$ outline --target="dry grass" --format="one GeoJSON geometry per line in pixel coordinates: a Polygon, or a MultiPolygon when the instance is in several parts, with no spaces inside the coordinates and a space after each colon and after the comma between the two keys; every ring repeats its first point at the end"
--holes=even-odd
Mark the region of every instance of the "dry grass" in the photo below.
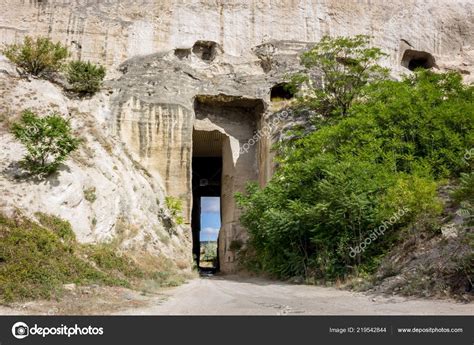
{"type": "Polygon", "coordinates": [[[21,215],[9,218],[0,214],[0,300],[4,302],[23,300],[60,298],[65,291],[63,285],[73,283],[79,286],[88,286],[92,284],[102,286],[121,286],[139,290],[156,292],[159,288],[179,285],[189,278],[172,260],[163,256],[157,256],[147,252],[122,250],[117,244],[127,236],[135,236],[138,231],[138,227],[133,227],[124,222],[119,227],[121,234],[120,241],[103,244],[81,244],[76,241],[75,235],[69,223],[56,217],[38,213],[39,224],[21,215]]]}

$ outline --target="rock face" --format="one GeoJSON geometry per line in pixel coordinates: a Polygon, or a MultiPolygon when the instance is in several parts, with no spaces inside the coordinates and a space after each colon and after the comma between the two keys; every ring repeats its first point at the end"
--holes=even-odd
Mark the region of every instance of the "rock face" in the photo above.
{"type": "Polygon", "coordinates": [[[164,202],[164,189],[160,184],[159,178],[151,175],[137,162],[132,159],[126,148],[115,139],[107,135],[106,119],[111,115],[106,95],[100,95],[88,100],[73,100],[66,98],[61,89],[47,81],[35,79],[25,80],[17,75],[13,66],[1,57],[0,64],[0,163],[0,212],[10,213],[17,209],[26,215],[34,218],[36,212],[52,214],[70,221],[80,242],[100,242],[120,238],[122,248],[163,255],[180,263],[182,268],[191,266],[190,237],[185,228],[174,226],[164,202]],[[17,118],[21,110],[27,108],[31,109],[39,114],[59,113],[70,120],[76,135],[85,140],[60,169],[58,173],[42,181],[26,178],[17,164],[24,153],[24,149],[7,130],[8,123],[17,118]]]}
{"type": "MultiPolygon", "coordinates": [[[[273,173],[270,132],[274,129],[275,114],[284,102],[271,102],[271,89],[283,82],[286,73],[298,70],[298,55],[312,42],[316,42],[324,35],[343,35],[368,34],[373,36],[373,44],[382,48],[388,55],[382,62],[397,74],[406,73],[418,66],[443,70],[459,70],[468,82],[474,80],[474,22],[472,1],[408,1],[386,4],[380,1],[338,1],[334,0],[258,1],[117,1],[59,0],[21,2],[0,0],[0,42],[9,43],[21,40],[24,35],[45,35],[69,45],[74,57],[101,63],[109,68],[104,91],[89,101],[69,101],[53,85],[39,86],[40,81],[18,81],[16,88],[9,88],[9,99],[16,100],[14,95],[34,87],[42,98],[53,99],[61,111],[84,123],[92,119],[101,125],[101,139],[90,132],[89,139],[99,151],[101,140],[110,140],[114,148],[112,153],[102,151],[91,169],[79,168],[81,176],[61,171],[55,198],[49,207],[58,210],[64,218],[73,219],[70,208],[64,206],[62,196],[69,195],[71,204],[80,205],[80,188],[88,188],[92,173],[95,180],[107,175],[108,183],[98,183],[104,190],[104,199],[95,201],[104,214],[94,227],[84,224],[78,228],[86,241],[109,236],[114,218],[125,212],[137,217],[144,228],[163,225],[142,209],[155,211],[157,196],[161,204],[164,193],[183,200],[187,226],[192,222],[193,192],[193,156],[217,155],[222,158],[220,190],[222,227],[219,239],[219,258],[221,271],[229,272],[236,269],[236,243],[245,242],[246,234],[240,225],[233,195],[242,190],[248,181],[258,181],[263,185],[273,173]],[[102,171],[97,166],[117,166],[128,173],[119,177],[115,171],[102,171]],[[112,202],[113,196],[119,196],[120,202],[112,202]],[[134,164],[144,168],[137,170],[134,164]]],[[[23,186],[32,195],[41,195],[47,186],[23,186]]],[[[9,108],[36,103],[27,95],[22,104],[10,103],[9,108]]],[[[89,205],[80,207],[84,219],[92,218],[89,205]]],[[[189,239],[174,249],[191,252],[189,239]]],[[[15,156],[19,149],[12,145],[3,155],[15,156]]],[[[4,135],[3,146],[12,141],[4,135]]]]}
{"type": "Polygon", "coordinates": [[[193,193],[192,178],[192,156],[209,156],[211,148],[210,142],[193,142],[192,137],[199,138],[198,132],[202,134],[220,133],[221,137],[218,157],[222,157],[221,198],[221,217],[222,225],[219,240],[220,269],[228,273],[236,268],[236,250],[230,250],[231,243],[245,241],[246,233],[239,223],[240,214],[235,204],[234,194],[244,190],[247,182],[254,181],[266,182],[272,171],[268,139],[262,136],[254,139],[255,135],[269,125],[266,120],[272,113],[270,95],[271,87],[285,79],[283,74],[298,68],[296,57],[306,44],[277,41],[255,48],[259,51],[267,50],[267,71],[262,66],[262,59],[255,55],[252,59],[238,59],[224,53],[218,44],[211,42],[198,42],[207,49],[211,47],[210,51],[203,53],[202,49],[190,49],[188,55],[179,49],[131,59],[119,66],[122,75],[108,82],[111,109],[110,130],[126,144],[135,159],[143,164],[147,170],[161,177],[167,193],[181,199],[185,204],[184,213],[187,223],[191,223],[193,193]]]}
{"type": "Polygon", "coordinates": [[[145,55],[177,48],[188,49],[200,40],[217,42],[228,55],[241,56],[250,53],[252,48],[270,40],[287,40],[316,42],[324,35],[344,35],[367,34],[374,36],[374,44],[383,48],[389,55],[386,63],[399,66],[403,53],[403,43],[409,44],[413,50],[430,52],[441,67],[458,68],[472,73],[473,53],[473,3],[469,0],[444,1],[418,0],[394,1],[390,2],[363,0],[288,0],[284,1],[256,0],[243,1],[177,0],[66,0],[30,1],[0,0],[0,42],[11,42],[17,40],[26,34],[46,35],[71,45],[77,57],[103,63],[109,66],[117,66],[127,59],[137,55],[145,55]]]}

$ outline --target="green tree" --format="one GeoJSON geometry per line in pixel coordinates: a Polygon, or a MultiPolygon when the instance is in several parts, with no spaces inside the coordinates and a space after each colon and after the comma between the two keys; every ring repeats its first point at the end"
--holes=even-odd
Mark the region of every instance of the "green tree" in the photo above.
{"type": "Polygon", "coordinates": [[[204,243],[201,243],[202,249],[201,261],[215,261],[217,258],[217,243],[215,242],[208,242],[204,243]]]}
{"type": "Polygon", "coordinates": [[[323,115],[346,116],[351,105],[361,94],[364,86],[369,82],[386,78],[389,71],[376,63],[381,57],[386,56],[379,48],[369,46],[369,36],[359,35],[354,37],[341,37],[333,38],[326,36],[312,48],[301,55],[301,62],[305,69],[304,72],[294,75],[290,84],[294,91],[303,84],[309,86],[303,98],[304,104],[310,106],[323,115]]]}
{"type": "Polygon", "coordinates": [[[27,152],[20,164],[32,174],[41,176],[55,172],[59,166],[67,157],[70,153],[78,148],[80,140],[74,137],[69,121],[56,114],[52,114],[42,118],[29,110],[25,110],[22,114],[21,120],[12,125],[11,130],[13,134],[26,148],[27,152]]]}
{"type": "Polygon", "coordinates": [[[67,81],[71,84],[73,91],[83,94],[91,94],[99,91],[106,73],[104,66],[96,65],[90,62],[77,61],[73,61],[69,63],[67,70],[67,81]]]}
{"type": "MultiPolygon", "coordinates": [[[[327,279],[342,277],[356,270],[369,272],[376,268],[380,259],[402,235],[404,229],[411,224],[431,224],[442,208],[436,194],[439,184],[448,179],[457,178],[470,167],[463,160],[466,148],[474,147],[474,87],[463,85],[459,74],[451,73],[441,74],[420,70],[400,81],[384,80],[365,85],[364,96],[351,104],[347,116],[325,123],[317,130],[293,143],[290,150],[282,151],[278,157],[279,167],[271,181],[262,189],[255,185],[250,186],[246,195],[237,195],[238,202],[243,211],[241,222],[249,231],[249,253],[254,253],[248,260],[254,269],[262,270],[284,278],[298,275],[327,279]],[[404,207],[408,210],[381,236],[377,236],[363,252],[352,258],[350,250],[368,238],[385,221],[404,207]]],[[[464,185],[469,186],[468,177],[463,177],[464,185]]]]}
{"type": "Polygon", "coordinates": [[[15,44],[5,45],[2,51],[4,55],[19,67],[28,73],[37,76],[41,76],[49,73],[58,71],[62,67],[64,60],[69,56],[68,49],[59,42],[53,43],[48,37],[39,37],[35,39],[29,36],[26,36],[22,44],[15,44]]]}

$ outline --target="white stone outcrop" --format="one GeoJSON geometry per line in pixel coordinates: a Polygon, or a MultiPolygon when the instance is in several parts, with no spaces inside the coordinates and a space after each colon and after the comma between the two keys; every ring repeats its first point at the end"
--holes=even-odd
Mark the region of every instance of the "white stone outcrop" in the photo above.
{"type": "Polygon", "coordinates": [[[0,112],[2,116],[0,124],[0,211],[9,214],[17,209],[24,214],[33,218],[36,211],[58,216],[69,221],[81,242],[101,242],[120,237],[122,247],[159,254],[191,265],[190,244],[190,236],[184,229],[173,225],[164,202],[164,190],[160,183],[159,175],[154,177],[137,162],[133,160],[127,150],[119,141],[108,135],[108,129],[105,125],[107,119],[110,115],[107,98],[103,93],[85,100],[67,98],[59,87],[45,80],[19,78],[12,64],[0,57],[0,112]],[[55,112],[71,120],[76,135],[84,140],[79,149],[63,164],[58,173],[40,181],[24,177],[18,163],[24,153],[24,147],[8,132],[8,124],[17,119],[22,109],[29,109],[44,115],[55,112]]]}
{"type": "Polygon", "coordinates": [[[246,56],[253,47],[272,40],[282,40],[316,42],[324,35],[343,35],[368,34],[374,37],[373,43],[389,54],[385,62],[389,66],[400,66],[405,42],[415,50],[428,52],[434,56],[439,68],[462,70],[468,80],[472,80],[474,57],[474,22],[473,18],[474,4],[471,0],[403,0],[390,1],[372,0],[285,0],[275,1],[265,0],[231,1],[190,0],[59,0],[37,1],[0,0],[0,43],[19,41],[25,35],[46,35],[71,46],[75,57],[102,63],[108,66],[117,66],[128,58],[179,48],[191,48],[197,40],[216,41],[228,55],[246,56]]]}

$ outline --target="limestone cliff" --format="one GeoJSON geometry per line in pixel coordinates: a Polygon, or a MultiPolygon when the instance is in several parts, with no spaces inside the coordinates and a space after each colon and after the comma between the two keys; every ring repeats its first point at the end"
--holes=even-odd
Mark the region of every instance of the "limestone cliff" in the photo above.
{"type": "Polygon", "coordinates": [[[395,66],[400,65],[405,43],[418,51],[426,51],[432,54],[440,67],[453,68],[472,73],[474,58],[473,31],[474,33],[473,4],[471,0],[401,0],[388,2],[380,0],[263,0],[232,1],[188,0],[56,0],[40,1],[0,0],[0,42],[16,41],[26,34],[45,35],[68,44],[74,49],[76,57],[115,66],[136,55],[145,55],[177,48],[189,48],[198,40],[216,41],[229,55],[240,56],[248,54],[253,47],[271,40],[288,40],[310,42],[318,41],[322,35],[344,35],[367,34],[374,36],[374,44],[382,48],[389,54],[386,63],[395,66]]]}
{"type": "Polygon", "coordinates": [[[137,162],[132,159],[126,148],[113,138],[107,135],[106,120],[110,115],[106,96],[102,95],[86,100],[73,100],[66,98],[61,89],[47,81],[35,79],[26,80],[18,76],[13,66],[0,56],[0,197],[0,211],[8,214],[17,209],[26,215],[34,218],[34,213],[41,212],[55,215],[70,221],[80,242],[99,242],[119,238],[123,248],[144,251],[165,256],[183,263],[182,267],[191,265],[189,246],[190,238],[181,227],[174,225],[164,203],[164,192],[158,177],[153,177],[137,162]],[[42,181],[24,177],[17,163],[24,153],[23,148],[7,130],[8,123],[15,120],[21,111],[28,108],[41,114],[58,113],[71,120],[76,135],[84,140],[79,149],[60,169],[58,173],[42,181]]]}
{"type": "MultiPolygon", "coordinates": [[[[19,80],[12,69],[2,74],[4,100],[2,106],[14,113],[24,107],[55,108],[72,119],[77,129],[84,132],[88,145],[68,164],[70,170],[63,170],[56,179],[46,184],[20,183],[13,185],[4,175],[2,188],[12,195],[7,198],[9,205],[31,210],[43,208],[72,221],[83,239],[93,241],[111,236],[116,230],[117,220],[125,217],[127,222],[144,230],[134,239],[134,244],[147,246],[151,243],[170,253],[178,251],[191,252],[190,244],[193,197],[193,155],[212,155],[217,149],[222,160],[221,183],[221,204],[222,227],[219,239],[219,259],[223,272],[236,269],[235,243],[245,241],[246,235],[239,223],[239,213],[233,198],[234,193],[242,190],[247,182],[257,180],[263,185],[273,172],[271,147],[272,139],[262,133],[271,128],[277,106],[271,100],[271,90],[284,81],[285,74],[299,69],[298,56],[311,42],[316,42],[324,35],[344,35],[367,34],[373,36],[372,43],[389,54],[382,62],[397,74],[406,73],[418,65],[440,70],[459,70],[467,82],[474,80],[474,4],[470,0],[442,1],[415,0],[391,2],[380,1],[294,0],[236,1],[180,0],[170,1],[134,0],[60,0],[38,1],[0,0],[0,43],[18,42],[26,35],[43,35],[65,43],[72,50],[72,57],[100,63],[108,67],[107,81],[101,93],[90,100],[67,100],[58,88],[46,82],[19,80]],[[163,219],[156,218],[165,194],[180,198],[184,204],[184,214],[188,228],[173,236],[169,245],[152,229],[164,230],[163,219]],[[98,198],[92,205],[83,200],[83,191],[95,187],[98,198]]],[[[20,149],[6,133],[2,133],[2,170],[18,155],[20,149]]]]}

